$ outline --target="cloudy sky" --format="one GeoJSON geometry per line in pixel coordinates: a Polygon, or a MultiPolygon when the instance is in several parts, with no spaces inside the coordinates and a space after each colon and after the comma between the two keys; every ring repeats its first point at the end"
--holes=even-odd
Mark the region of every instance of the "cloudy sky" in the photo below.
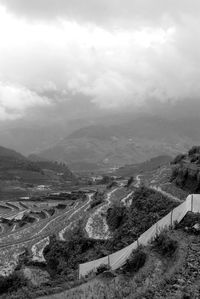
{"type": "Polygon", "coordinates": [[[39,111],[45,114],[50,110],[59,111],[59,107],[75,107],[82,101],[88,105],[100,110],[108,110],[147,106],[155,102],[172,104],[183,100],[188,102],[195,98],[197,102],[200,95],[200,0],[85,0],[0,0],[0,120],[23,118],[34,112],[39,111]]]}

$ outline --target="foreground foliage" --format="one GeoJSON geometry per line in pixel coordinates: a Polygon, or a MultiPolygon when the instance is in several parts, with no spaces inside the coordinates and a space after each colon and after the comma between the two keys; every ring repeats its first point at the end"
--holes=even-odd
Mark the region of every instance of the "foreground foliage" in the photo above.
{"type": "Polygon", "coordinates": [[[169,237],[168,233],[164,231],[163,231],[156,237],[153,243],[154,249],[155,249],[161,254],[164,256],[168,257],[172,257],[173,255],[176,251],[178,247],[178,242],[175,240],[169,237]]]}
{"type": "Polygon", "coordinates": [[[26,284],[26,281],[20,273],[16,271],[12,274],[6,277],[0,276],[0,295],[4,294],[5,293],[13,293],[11,292],[15,291],[23,286],[27,285],[26,284]]]}
{"type": "Polygon", "coordinates": [[[145,252],[144,252],[142,248],[137,248],[139,249],[134,250],[131,255],[130,257],[122,268],[123,273],[134,273],[138,272],[139,269],[144,266],[145,262],[147,257],[145,252]]]}

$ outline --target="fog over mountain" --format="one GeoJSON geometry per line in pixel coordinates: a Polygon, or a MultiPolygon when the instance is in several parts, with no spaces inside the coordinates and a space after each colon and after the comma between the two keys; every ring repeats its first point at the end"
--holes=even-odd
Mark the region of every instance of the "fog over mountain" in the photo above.
{"type": "Polygon", "coordinates": [[[80,1],[44,0],[27,1],[23,0],[0,0],[0,136],[2,145],[11,147],[25,154],[41,151],[56,144],[76,130],[86,126],[112,123],[116,125],[130,119],[138,119],[138,115],[153,116],[170,121],[177,122],[177,126],[186,119],[187,124],[185,129],[191,138],[198,141],[196,129],[199,117],[200,105],[199,100],[200,60],[199,19],[200,4],[198,0],[191,1],[187,0],[165,1],[127,0],[123,2],[119,0],[107,1],[86,0],[82,5],[80,1]]]}

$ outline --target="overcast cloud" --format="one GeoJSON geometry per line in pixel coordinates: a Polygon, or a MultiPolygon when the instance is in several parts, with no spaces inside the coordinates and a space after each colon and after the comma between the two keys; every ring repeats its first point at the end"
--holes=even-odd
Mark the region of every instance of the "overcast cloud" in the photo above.
{"type": "Polygon", "coordinates": [[[45,107],[56,107],[71,102],[76,95],[87,97],[90,102],[101,109],[116,109],[127,106],[140,107],[158,101],[162,103],[173,103],[183,100],[199,99],[200,93],[200,4],[199,0],[136,0],[100,0],[87,0],[83,1],[73,0],[0,0],[0,119],[12,119],[27,116],[32,110],[38,108],[45,112],[45,107]]]}

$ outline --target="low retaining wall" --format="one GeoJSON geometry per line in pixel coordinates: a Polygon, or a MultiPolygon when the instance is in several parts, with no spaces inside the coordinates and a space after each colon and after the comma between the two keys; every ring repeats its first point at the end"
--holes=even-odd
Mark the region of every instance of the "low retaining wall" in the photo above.
{"type": "Polygon", "coordinates": [[[110,266],[112,270],[115,270],[123,265],[130,256],[133,250],[136,249],[140,245],[146,245],[158,234],[165,228],[168,228],[174,225],[175,222],[180,222],[184,217],[189,210],[196,213],[200,211],[200,194],[192,194],[187,197],[185,201],[178,206],[152,226],[139,237],[135,242],[124,248],[112,254],[99,259],[95,260],[85,263],[79,265],[79,278],[86,276],[90,271],[95,271],[101,264],[105,264],[110,266]]]}

